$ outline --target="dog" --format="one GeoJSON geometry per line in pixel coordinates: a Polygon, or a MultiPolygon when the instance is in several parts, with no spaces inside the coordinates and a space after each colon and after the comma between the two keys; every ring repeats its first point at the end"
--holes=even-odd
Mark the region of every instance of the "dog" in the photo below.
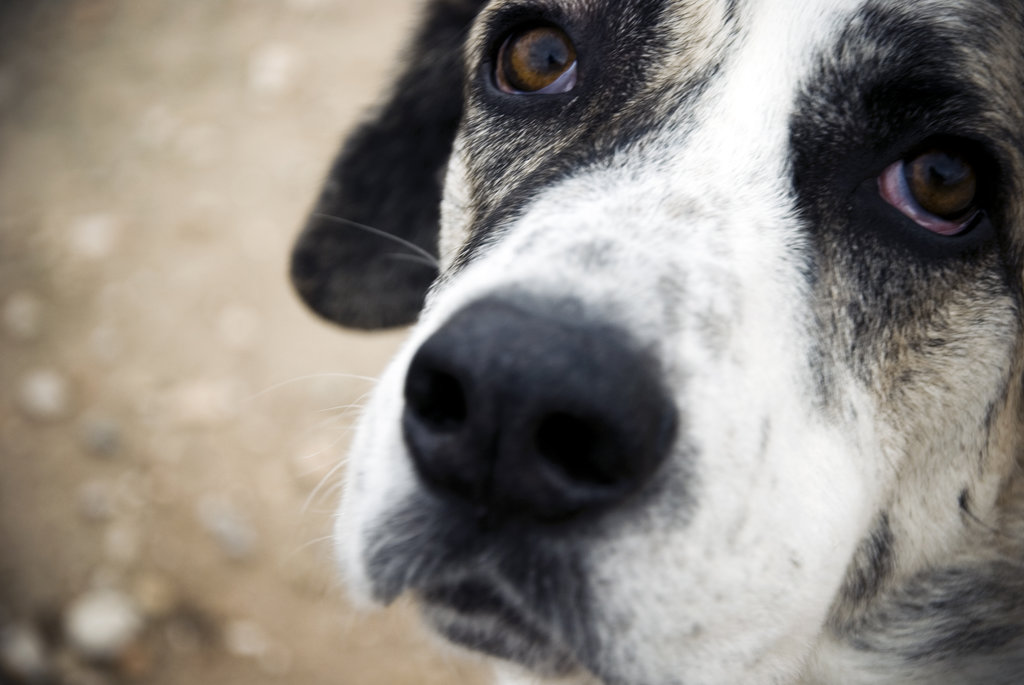
{"type": "Polygon", "coordinates": [[[416,324],[368,401],[355,433],[336,529],[338,557],[354,593],[381,604],[411,595],[429,626],[453,643],[491,657],[503,682],[621,685],[1021,683],[1024,675],[1024,3],[1008,0],[430,0],[385,101],[346,141],[292,254],[291,276],[300,296],[324,318],[362,330],[416,324]]]}

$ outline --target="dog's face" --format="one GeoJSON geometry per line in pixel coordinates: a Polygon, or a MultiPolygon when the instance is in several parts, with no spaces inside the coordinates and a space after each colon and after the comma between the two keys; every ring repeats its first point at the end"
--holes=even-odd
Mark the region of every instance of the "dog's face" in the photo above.
{"type": "Polygon", "coordinates": [[[411,592],[431,624],[452,640],[548,676],[624,685],[797,682],[934,682],[943,673],[1007,683],[1023,667],[1024,607],[1014,598],[1024,587],[1020,468],[1024,459],[1022,288],[1024,245],[1024,5],[1011,1],[720,0],[433,0],[389,104],[350,141],[296,250],[293,274],[300,291],[317,311],[344,324],[371,328],[411,321],[426,293],[426,306],[411,337],[377,386],[357,432],[337,531],[341,558],[356,590],[383,602],[411,592]],[[393,258],[403,250],[379,230],[439,254],[439,277],[427,266],[393,258]]]}

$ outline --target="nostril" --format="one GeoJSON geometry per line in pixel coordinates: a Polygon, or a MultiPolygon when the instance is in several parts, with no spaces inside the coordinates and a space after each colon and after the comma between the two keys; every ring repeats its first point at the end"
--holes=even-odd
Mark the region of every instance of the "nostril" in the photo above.
{"type": "Polygon", "coordinates": [[[477,499],[487,470],[487,462],[479,457],[477,442],[480,430],[472,424],[479,421],[480,412],[471,410],[468,391],[473,387],[464,380],[469,374],[458,369],[457,362],[424,346],[414,358],[407,374],[404,394],[405,406],[402,416],[403,437],[416,471],[425,484],[438,492],[451,494],[463,500],[477,499]]]}
{"type": "Polygon", "coordinates": [[[467,403],[463,386],[454,375],[435,369],[421,368],[409,375],[406,387],[406,400],[410,409],[429,427],[440,432],[455,430],[463,424],[467,417],[467,403]]]}
{"type": "Polygon", "coordinates": [[[615,486],[622,480],[621,468],[616,463],[622,460],[615,459],[605,430],[601,422],[555,411],[542,419],[534,433],[534,446],[542,458],[555,466],[574,483],[604,486],[615,486]]]}

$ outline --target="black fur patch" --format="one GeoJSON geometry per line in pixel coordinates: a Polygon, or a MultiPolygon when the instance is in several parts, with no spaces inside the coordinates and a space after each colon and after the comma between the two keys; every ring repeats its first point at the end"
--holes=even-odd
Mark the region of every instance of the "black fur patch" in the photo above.
{"type": "MultiPolygon", "coordinates": [[[[946,313],[953,302],[976,301],[979,308],[1003,298],[1020,299],[1021,275],[1009,220],[1019,199],[1013,195],[1011,179],[1022,171],[1013,168],[1024,140],[1024,125],[995,94],[971,83],[970,74],[988,53],[983,20],[995,21],[996,10],[978,2],[978,22],[947,24],[908,6],[869,3],[847,26],[835,44],[826,49],[798,97],[790,128],[793,194],[811,237],[810,269],[819,297],[819,328],[832,332],[829,345],[843,347],[831,353],[869,385],[881,375],[889,377],[892,390],[937,379],[917,376],[910,358],[939,354],[966,335],[946,313]],[[885,168],[927,140],[952,138],[971,146],[980,158],[985,215],[968,233],[948,239],[923,229],[880,198],[876,179],[885,168]],[[888,369],[880,360],[903,365],[888,369]]],[[[827,358],[828,352],[816,351],[816,359],[827,358]]],[[[827,370],[817,374],[827,381],[827,370]]]]}
{"type": "Polygon", "coordinates": [[[1024,582],[1019,567],[1005,563],[994,563],[987,566],[946,568],[921,574],[878,603],[852,632],[851,642],[857,649],[894,655],[912,662],[927,661],[954,661],[963,656],[979,657],[1001,651],[1024,640],[1024,582]]]}
{"type": "Polygon", "coordinates": [[[895,566],[894,540],[888,514],[884,512],[879,515],[871,534],[862,543],[856,554],[849,570],[843,592],[845,600],[860,604],[871,600],[877,595],[885,582],[890,578],[895,566]]]}

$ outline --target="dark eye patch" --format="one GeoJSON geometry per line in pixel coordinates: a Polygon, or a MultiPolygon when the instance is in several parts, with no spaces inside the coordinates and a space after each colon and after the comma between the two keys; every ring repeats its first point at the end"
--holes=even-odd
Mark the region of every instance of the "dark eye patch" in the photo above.
{"type": "Polygon", "coordinates": [[[792,182],[798,205],[819,239],[839,243],[848,240],[864,240],[898,249],[900,258],[918,260],[968,257],[992,243],[1001,214],[1001,182],[998,133],[985,123],[992,120],[990,96],[972,83],[961,51],[953,48],[964,36],[945,33],[941,27],[903,15],[899,9],[883,10],[875,6],[852,20],[834,48],[823,53],[799,95],[791,122],[792,182]],[[879,178],[896,162],[914,163],[931,145],[938,150],[969,151],[970,164],[978,166],[978,195],[970,209],[986,210],[978,220],[952,236],[929,231],[887,199],[879,187],[879,178]]]}
{"type": "MultiPolygon", "coordinates": [[[[541,190],[566,176],[596,164],[663,124],[664,113],[636,96],[648,85],[662,54],[668,54],[671,33],[665,23],[675,19],[668,0],[621,0],[603,5],[537,0],[499,5],[482,19],[476,49],[472,52],[467,89],[467,112],[462,125],[463,157],[467,165],[474,231],[456,266],[466,263],[495,231],[541,190]],[[575,84],[563,92],[550,92],[529,90],[535,86],[521,81],[518,87],[501,88],[496,77],[499,56],[506,42],[540,27],[554,27],[571,40],[576,62],[575,84]]],[[[673,110],[685,113],[690,96],[699,93],[702,84],[684,82],[673,84],[686,94],[673,96],[673,110]]]]}

